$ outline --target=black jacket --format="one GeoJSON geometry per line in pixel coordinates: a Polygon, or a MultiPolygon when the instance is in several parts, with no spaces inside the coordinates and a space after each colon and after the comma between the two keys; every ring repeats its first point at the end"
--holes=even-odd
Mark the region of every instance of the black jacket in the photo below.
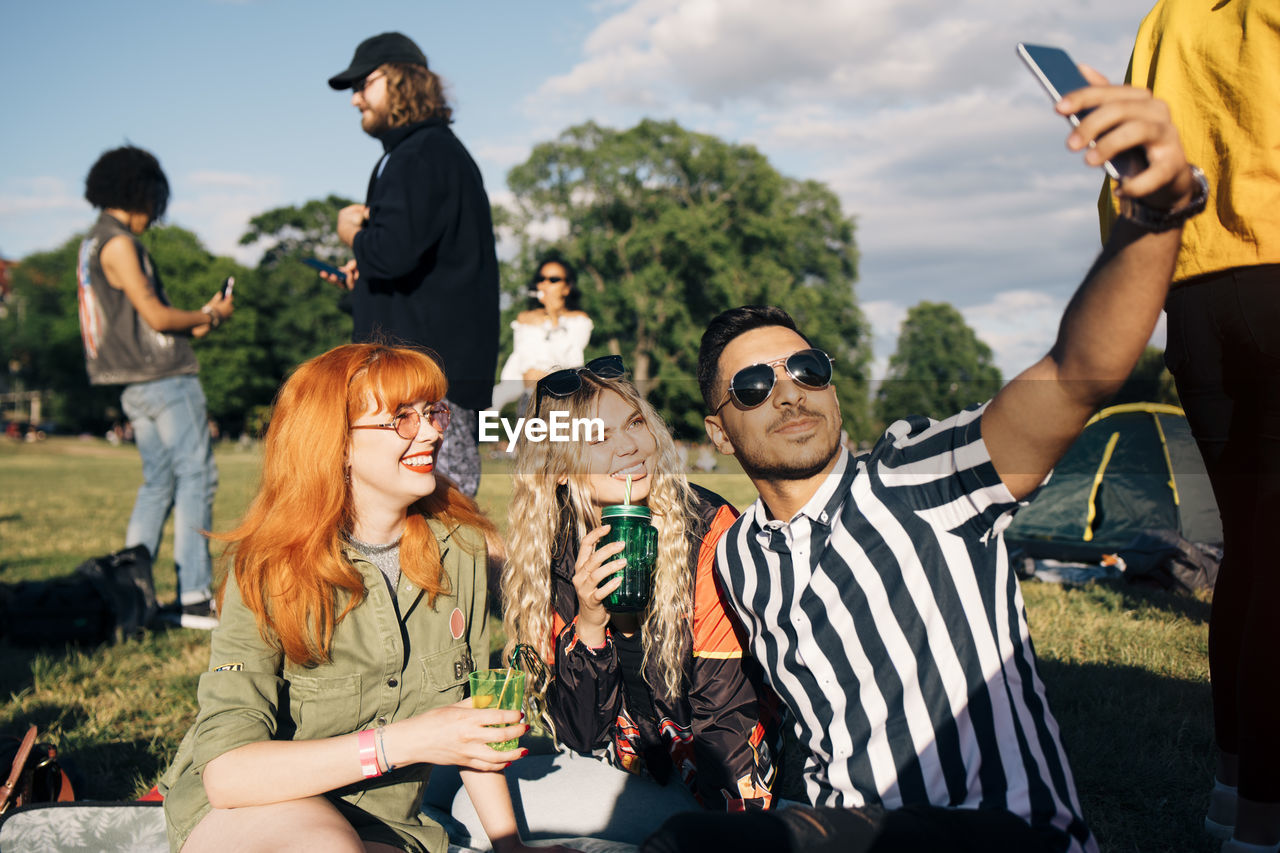
{"type": "Polygon", "coordinates": [[[371,175],[366,202],[370,210],[368,223],[355,237],[353,247],[360,274],[353,295],[353,341],[399,342],[428,347],[438,355],[450,383],[448,399],[466,408],[479,409],[489,406],[498,353],[498,269],[489,203],[478,167],[443,119],[432,119],[388,131],[380,136],[386,152],[371,175]]]}
{"type": "MultiPolygon", "coordinates": [[[[644,685],[624,685],[618,650],[611,634],[601,649],[589,649],[576,635],[577,595],[572,582],[578,542],[568,535],[552,567],[555,643],[554,677],[546,695],[559,740],[576,752],[595,753],[629,772],[649,774],[664,785],[675,770],[701,803],[708,808],[736,810],[766,808],[771,804],[779,730],[776,698],[760,681],[758,665],[743,653],[741,630],[721,594],[714,572],[716,543],[738,515],[720,496],[695,486],[699,501],[698,516],[689,527],[690,571],[694,577],[694,614],[681,694],[671,703],[644,685]],[[649,697],[642,707],[635,707],[637,695],[649,697]]],[[[651,685],[663,684],[658,668],[651,662],[644,679],[651,685]]]]}

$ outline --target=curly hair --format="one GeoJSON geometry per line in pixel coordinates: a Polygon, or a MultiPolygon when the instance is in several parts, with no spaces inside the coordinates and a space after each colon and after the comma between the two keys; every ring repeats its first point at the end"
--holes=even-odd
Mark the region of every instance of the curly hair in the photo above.
{"type": "Polygon", "coordinates": [[[445,95],[443,82],[438,75],[421,65],[406,63],[387,63],[381,66],[387,80],[388,104],[389,108],[388,127],[399,127],[432,118],[451,119],[452,112],[445,95]]]}
{"type": "MultiPolygon", "coordinates": [[[[361,575],[344,556],[344,537],[356,521],[351,485],[343,474],[350,447],[350,424],[373,404],[388,412],[419,400],[440,400],[448,384],[436,361],[423,351],[377,344],[350,344],[337,347],[302,364],[283,385],[276,399],[265,442],[260,488],[237,528],[211,537],[230,543],[236,580],[246,606],[255,614],[262,636],[295,663],[308,666],[327,660],[335,627],[363,598],[365,591],[361,575]],[[342,598],[347,603],[340,613],[336,612],[342,598]]],[[[444,478],[437,478],[436,491],[410,505],[399,551],[403,575],[428,593],[428,603],[434,605],[437,595],[448,591],[438,544],[427,519],[438,519],[449,525],[468,525],[493,538],[497,531],[476,505],[444,478]]],[[[219,606],[225,591],[225,580],[219,591],[219,606]]]]}
{"type": "Polygon", "coordinates": [[[115,208],[133,213],[146,213],[152,221],[159,220],[166,210],[170,194],[169,183],[156,157],[146,150],[133,146],[123,146],[103,153],[90,169],[85,182],[85,199],[97,209],[115,208]]]}
{"type": "MultiPolygon", "coordinates": [[[[513,476],[513,494],[509,505],[508,556],[502,575],[503,622],[507,643],[504,653],[508,659],[518,643],[535,648],[544,660],[554,659],[551,563],[567,544],[567,536],[579,541],[600,523],[600,508],[594,503],[582,472],[586,469],[584,442],[530,442],[522,436],[518,441],[513,476]]],[[[571,419],[594,417],[601,393],[614,392],[639,413],[657,445],[650,470],[652,483],[647,501],[658,533],[658,552],[649,607],[642,617],[642,643],[645,670],[655,658],[664,683],[650,686],[670,700],[681,694],[684,660],[690,646],[693,605],[693,579],[688,567],[689,551],[688,531],[697,503],[671,435],[662,420],[631,383],[623,379],[602,379],[583,371],[581,389],[566,398],[547,397],[535,412],[532,402],[525,416],[549,419],[551,410],[566,410],[571,419]]],[[[533,686],[539,697],[545,694],[546,684],[533,686]]]]}

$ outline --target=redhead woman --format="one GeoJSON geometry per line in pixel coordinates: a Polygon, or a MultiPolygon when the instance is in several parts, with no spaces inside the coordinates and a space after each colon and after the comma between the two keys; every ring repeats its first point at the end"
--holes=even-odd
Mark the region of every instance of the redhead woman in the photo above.
{"type": "Polygon", "coordinates": [[[469,672],[488,661],[486,538],[494,529],[471,501],[433,473],[434,457],[449,419],[444,376],[432,358],[415,350],[355,343],[332,350],[299,366],[278,394],[266,441],[260,490],[238,528],[217,537],[230,543],[235,557],[219,594],[220,623],[212,635],[210,664],[199,683],[199,714],[161,784],[171,848],[176,851],[305,849],[444,852],[449,844],[443,828],[419,815],[423,788],[434,765],[457,765],[496,850],[521,850],[502,769],[525,751],[498,752],[487,744],[523,734],[520,711],[473,710],[465,697],[469,672]]]}
{"type": "Polygon", "coordinates": [[[672,776],[683,781],[706,808],[767,808],[770,803],[776,726],[770,701],[762,700],[751,661],[744,658],[737,630],[722,601],[713,572],[716,544],[737,514],[721,497],[689,483],[667,426],[625,378],[621,358],[607,355],[580,368],[556,371],[538,382],[530,415],[549,420],[553,411],[566,411],[569,418],[600,419],[605,430],[588,441],[529,441],[523,438],[517,448],[506,567],[501,580],[509,654],[517,643],[532,646],[548,664],[547,680],[537,690],[559,740],[578,753],[595,753],[622,769],[666,783],[672,776]],[[618,585],[620,543],[598,546],[609,528],[601,523],[601,508],[627,500],[649,508],[659,543],[649,605],[640,613],[610,613],[603,601],[618,585]]]}

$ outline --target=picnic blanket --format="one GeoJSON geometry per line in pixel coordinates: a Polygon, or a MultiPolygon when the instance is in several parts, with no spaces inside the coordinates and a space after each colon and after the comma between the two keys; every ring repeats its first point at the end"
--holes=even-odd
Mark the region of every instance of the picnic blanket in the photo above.
{"type": "MultiPolygon", "coordinates": [[[[14,810],[0,818],[0,853],[169,853],[161,803],[121,802],[87,802],[38,804],[14,810]]],[[[593,838],[563,838],[529,842],[537,845],[562,843],[587,853],[636,853],[635,845],[593,838]]],[[[450,843],[449,853],[476,853],[489,847],[475,848],[450,843]]]]}
{"type": "MultiPolygon", "coordinates": [[[[677,781],[663,787],[652,780],[625,773],[597,759],[565,751],[559,754],[535,754],[513,764],[506,772],[520,834],[527,843],[539,845],[561,843],[587,853],[636,853],[639,844],[672,813],[701,810],[689,791],[677,781]]],[[[38,804],[18,809],[0,818],[0,853],[168,853],[162,806],[157,802],[83,802],[38,804]]],[[[444,826],[450,837],[449,853],[478,853],[491,847],[455,768],[434,768],[424,800],[424,814],[444,826]]]]}
{"type": "MultiPolygon", "coordinates": [[[[577,840],[590,839],[621,845],[607,848],[591,847],[591,852],[634,850],[672,814],[703,810],[690,792],[677,778],[666,785],[617,769],[599,759],[566,750],[557,754],[532,754],[512,764],[505,772],[520,836],[528,843],[543,843],[558,839],[567,845],[587,851],[577,840]]],[[[455,767],[436,767],[432,772],[424,798],[424,813],[444,826],[453,842],[484,850],[490,845],[455,767]]]]}

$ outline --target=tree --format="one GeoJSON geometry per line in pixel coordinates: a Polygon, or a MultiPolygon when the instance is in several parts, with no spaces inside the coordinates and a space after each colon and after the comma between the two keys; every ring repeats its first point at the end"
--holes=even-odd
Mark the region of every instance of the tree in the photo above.
{"type": "MultiPolygon", "coordinates": [[[[78,313],[77,257],[83,235],[75,235],[56,250],[29,255],[13,272],[13,292],[0,323],[0,353],[8,367],[12,386],[49,394],[48,416],[58,422],[60,429],[99,432],[122,415],[119,408],[120,386],[90,386],[85,368],[78,313]]],[[[216,333],[192,341],[201,364],[201,378],[213,418],[235,424],[253,389],[260,385],[253,345],[253,309],[242,310],[239,304],[234,320],[216,333]]],[[[192,311],[209,300],[227,274],[244,277],[248,271],[228,258],[218,258],[207,251],[192,233],[176,226],[151,229],[142,237],[171,304],[192,311]]]]}
{"type": "MultiPolygon", "coordinates": [[[[236,312],[231,322],[194,343],[210,414],[228,434],[259,427],[281,381],[299,362],[350,339],[352,321],[341,305],[343,296],[298,260],[309,255],[340,263],[348,251],[336,239],[336,213],[349,201],[333,196],[296,207],[277,208],[253,218],[242,244],[264,243],[265,250],[257,269],[249,270],[228,257],[212,255],[192,233],[176,226],[151,228],[142,237],[171,303],[185,309],[196,309],[210,298],[228,275],[236,276],[236,312]]],[[[75,235],[56,250],[32,254],[11,269],[12,290],[0,313],[0,354],[11,390],[39,390],[50,394],[48,413],[63,429],[100,431],[120,416],[118,387],[90,387],[85,372],[77,306],[77,254],[83,235],[75,235]]]]}
{"type": "Polygon", "coordinates": [[[267,211],[253,218],[240,241],[241,245],[262,245],[263,251],[251,287],[242,290],[237,284],[236,295],[253,305],[259,319],[258,339],[267,350],[261,369],[270,386],[269,393],[259,394],[246,414],[255,429],[265,426],[267,411],[279,384],[300,363],[331,348],[351,340],[350,292],[340,291],[300,261],[310,256],[339,266],[350,258],[350,251],[336,236],[337,212],[352,202],[332,195],[324,199],[309,200],[300,207],[288,206],[267,211]]]}
{"type": "Polygon", "coordinates": [[[515,198],[508,224],[520,247],[518,257],[507,267],[502,287],[512,299],[504,318],[509,319],[521,308],[536,255],[553,246],[578,267],[583,306],[595,323],[592,349],[623,355],[635,381],[679,436],[702,436],[703,407],[694,378],[699,339],[709,320],[723,309],[745,304],[775,304],[788,310],[807,333],[834,358],[841,402],[850,433],[865,434],[869,427],[867,392],[869,356],[868,327],[853,297],[857,258],[853,221],[842,213],[838,199],[824,184],[782,177],[755,148],[688,131],[675,123],[648,120],[620,132],[589,123],[569,128],[555,141],[538,145],[527,161],[511,170],[507,180],[515,198]]]}
{"type": "Polygon", "coordinates": [[[246,412],[265,397],[268,401],[274,392],[275,383],[270,373],[262,321],[267,317],[254,295],[263,289],[251,271],[229,257],[215,255],[206,249],[195,234],[181,227],[150,228],[140,239],[152,256],[157,273],[172,305],[187,310],[197,310],[214,295],[228,276],[235,276],[235,313],[229,321],[204,337],[191,339],[200,364],[200,381],[207,400],[209,415],[218,423],[222,434],[236,435],[246,427],[246,412]]]}
{"type": "Polygon", "coordinates": [[[119,416],[119,388],[92,387],[88,383],[80,334],[77,303],[76,267],[81,235],[76,235],[56,249],[31,254],[12,270],[11,292],[0,320],[0,355],[7,373],[9,390],[46,392],[46,405],[43,416],[56,421],[61,427],[101,431],[119,416]]]}
{"type": "Polygon", "coordinates": [[[1112,400],[1110,405],[1139,402],[1165,403],[1180,406],[1180,401],[1174,381],[1164,362],[1164,351],[1158,348],[1148,346],[1141,355],[1130,376],[1112,400]]]}
{"type": "Polygon", "coordinates": [[[901,328],[896,351],[889,361],[888,375],[876,394],[877,415],[886,424],[905,416],[915,414],[944,419],[972,404],[989,399],[1002,385],[1001,373],[994,363],[991,349],[967,326],[958,310],[948,303],[922,302],[909,310],[901,328]]]}

